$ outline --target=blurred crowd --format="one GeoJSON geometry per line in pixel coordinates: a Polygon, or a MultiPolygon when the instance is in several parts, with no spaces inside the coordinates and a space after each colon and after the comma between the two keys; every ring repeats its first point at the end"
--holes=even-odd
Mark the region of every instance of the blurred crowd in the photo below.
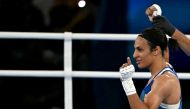
{"type": "MultiPolygon", "coordinates": [[[[82,33],[92,33],[94,30],[97,6],[97,1],[93,2],[89,0],[86,1],[87,5],[82,8],[78,7],[78,0],[0,0],[0,15],[1,13],[0,22],[0,31],[13,32],[57,32],[61,33],[65,32],[82,33]]],[[[63,41],[37,40],[25,40],[27,39],[19,40],[13,40],[1,39],[0,41],[2,45],[0,50],[3,50],[0,55],[1,63],[0,69],[47,69],[42,65],[46,64],[50,66],[55,66],[51,69],[62,69],[63,63],[62,63],[63,45],[63,41]]],[[[73,45],[84,45],[88,41],[75,41],[73,45]]]]}
{"type": "MultiPolygon", "coordinates": [[[[0,31],[5,32],[49,32],[62,33],[66,32],[83,33],[92,33],[94,29],[96,15],[96,11],[99,4],[98,0],[86,0],[87,5],[82,8],[78,7],[78,0],[0,0],[0,31]]],[[[35,78],[4,77],[0,76],[0,84],[1,88],[0,93],[0,101],[2,104],[0,108],[5,109],[13,108],[28,109],[64,109],[64,78],[35,78]]],[[[0,39],[0,51],[1,49],[0,58],[0,70],[15,70],[17,69],[22,70],[59,70],[63,69],[63,41],[57,40],[46,40],[24,39],[5,39],[0,39]]],[[[82,69],[88,68],[84,65],[78,64],[81,59],[87,63],[87,57],[90,49],[83,45],[88,45],[89,41],[73,41],[73,44],[75,51],[73,58],[75,63],[73,69],[82,69]],[[84,49],[80,50],[81,46],[84,49]]]]}
{"type": "Polygon", "coordinates": [[[90,0],[86,1],[87,5],[86,6],[82,8],[78,7],[78,4],[79,0],[15,0],[0,0],[0,11],[1,15],[0,22],[1,23],[0,28],[1,31],[13,31],[34,32],[63,32],[67,31],[78,32],[92,32],[96,8],[97,4],[90,1],[90,0]]]}

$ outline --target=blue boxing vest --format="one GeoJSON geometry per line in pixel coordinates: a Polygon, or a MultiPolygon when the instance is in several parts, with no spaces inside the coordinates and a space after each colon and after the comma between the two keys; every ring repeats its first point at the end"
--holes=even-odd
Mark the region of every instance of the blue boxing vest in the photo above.
{"type": "MultiPolygon", "coordinates": [[[[142,101],[144,101],[144,97],[151,91],[151,87],[154,82],[154,78],[157,76],[162,75],[165,71],[169,71],[176,75],[177,78],[177,75],[173,68],[171,67],[166,67],[162,69],[150,82],[146,85],[142,91],[141,96],[140,97],[142,101]]],[[[182,99],[180,99],[179,103],[173,105],[161,103],[158,109],[182,109],[182,99]]]]}

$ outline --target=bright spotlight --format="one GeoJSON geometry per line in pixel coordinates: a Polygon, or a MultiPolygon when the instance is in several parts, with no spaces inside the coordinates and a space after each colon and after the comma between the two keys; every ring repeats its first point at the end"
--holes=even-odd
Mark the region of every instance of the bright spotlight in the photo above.
{"type": "Polygon", "coordinates": [[[84,0],[81,0],[78,2],[78,6],[81,8],[85,7],[86,3],[84,0]]]}

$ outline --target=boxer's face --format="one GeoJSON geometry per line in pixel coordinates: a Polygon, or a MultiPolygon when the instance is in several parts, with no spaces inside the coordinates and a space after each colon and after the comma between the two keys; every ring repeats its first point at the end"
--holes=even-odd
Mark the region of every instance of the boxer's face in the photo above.
{"type": "Polygon", "coordinates": [[[134,47],[135,49],[133,56],[134,57],[139,68],[148,68],[151,64],[154,56],[150,49],[150,47],[147,40],[143,38],[138,36],[136,40],[135,41],[134,47]]]}

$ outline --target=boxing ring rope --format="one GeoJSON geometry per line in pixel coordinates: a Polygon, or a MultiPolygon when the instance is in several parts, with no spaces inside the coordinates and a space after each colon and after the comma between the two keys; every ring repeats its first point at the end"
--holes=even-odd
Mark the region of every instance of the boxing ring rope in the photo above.
{"type": "MultiPolygon", "coordinates": [[[[59,40],[63,40],[64,42],[64,60],[63,58],[64,64],[64,70],[57,71],[53,70],[54,71],[42,70],[0,70],[0,76],[8,76],[31,77],[64,77],[64,83],[65,109],[73,109],[72,90],[72,79],[73,77],[86,78],[119,78],[120,74],[117,72],[94,71],[73,71],[72,68],[72,40],[115,40],[113,41],[134,40],[137,36],[137,34],[100,34],[80,33],[72,33],[68,32],[62,33],[46,33],[26,32],[0,32],[0,39],[42,39],[59,40]]],[[[146,79],[150,77],[150,73],[148,72],[137,72],[134,74],[134,78],[139,79],[146,79]]],[[[189,80],[190,78],[190,72],[182,73],[178,72],[178,75],[180,79],[189,80]]],[[[186,35],[189,37],[190,39],[190,35],[186,35]]]]}

